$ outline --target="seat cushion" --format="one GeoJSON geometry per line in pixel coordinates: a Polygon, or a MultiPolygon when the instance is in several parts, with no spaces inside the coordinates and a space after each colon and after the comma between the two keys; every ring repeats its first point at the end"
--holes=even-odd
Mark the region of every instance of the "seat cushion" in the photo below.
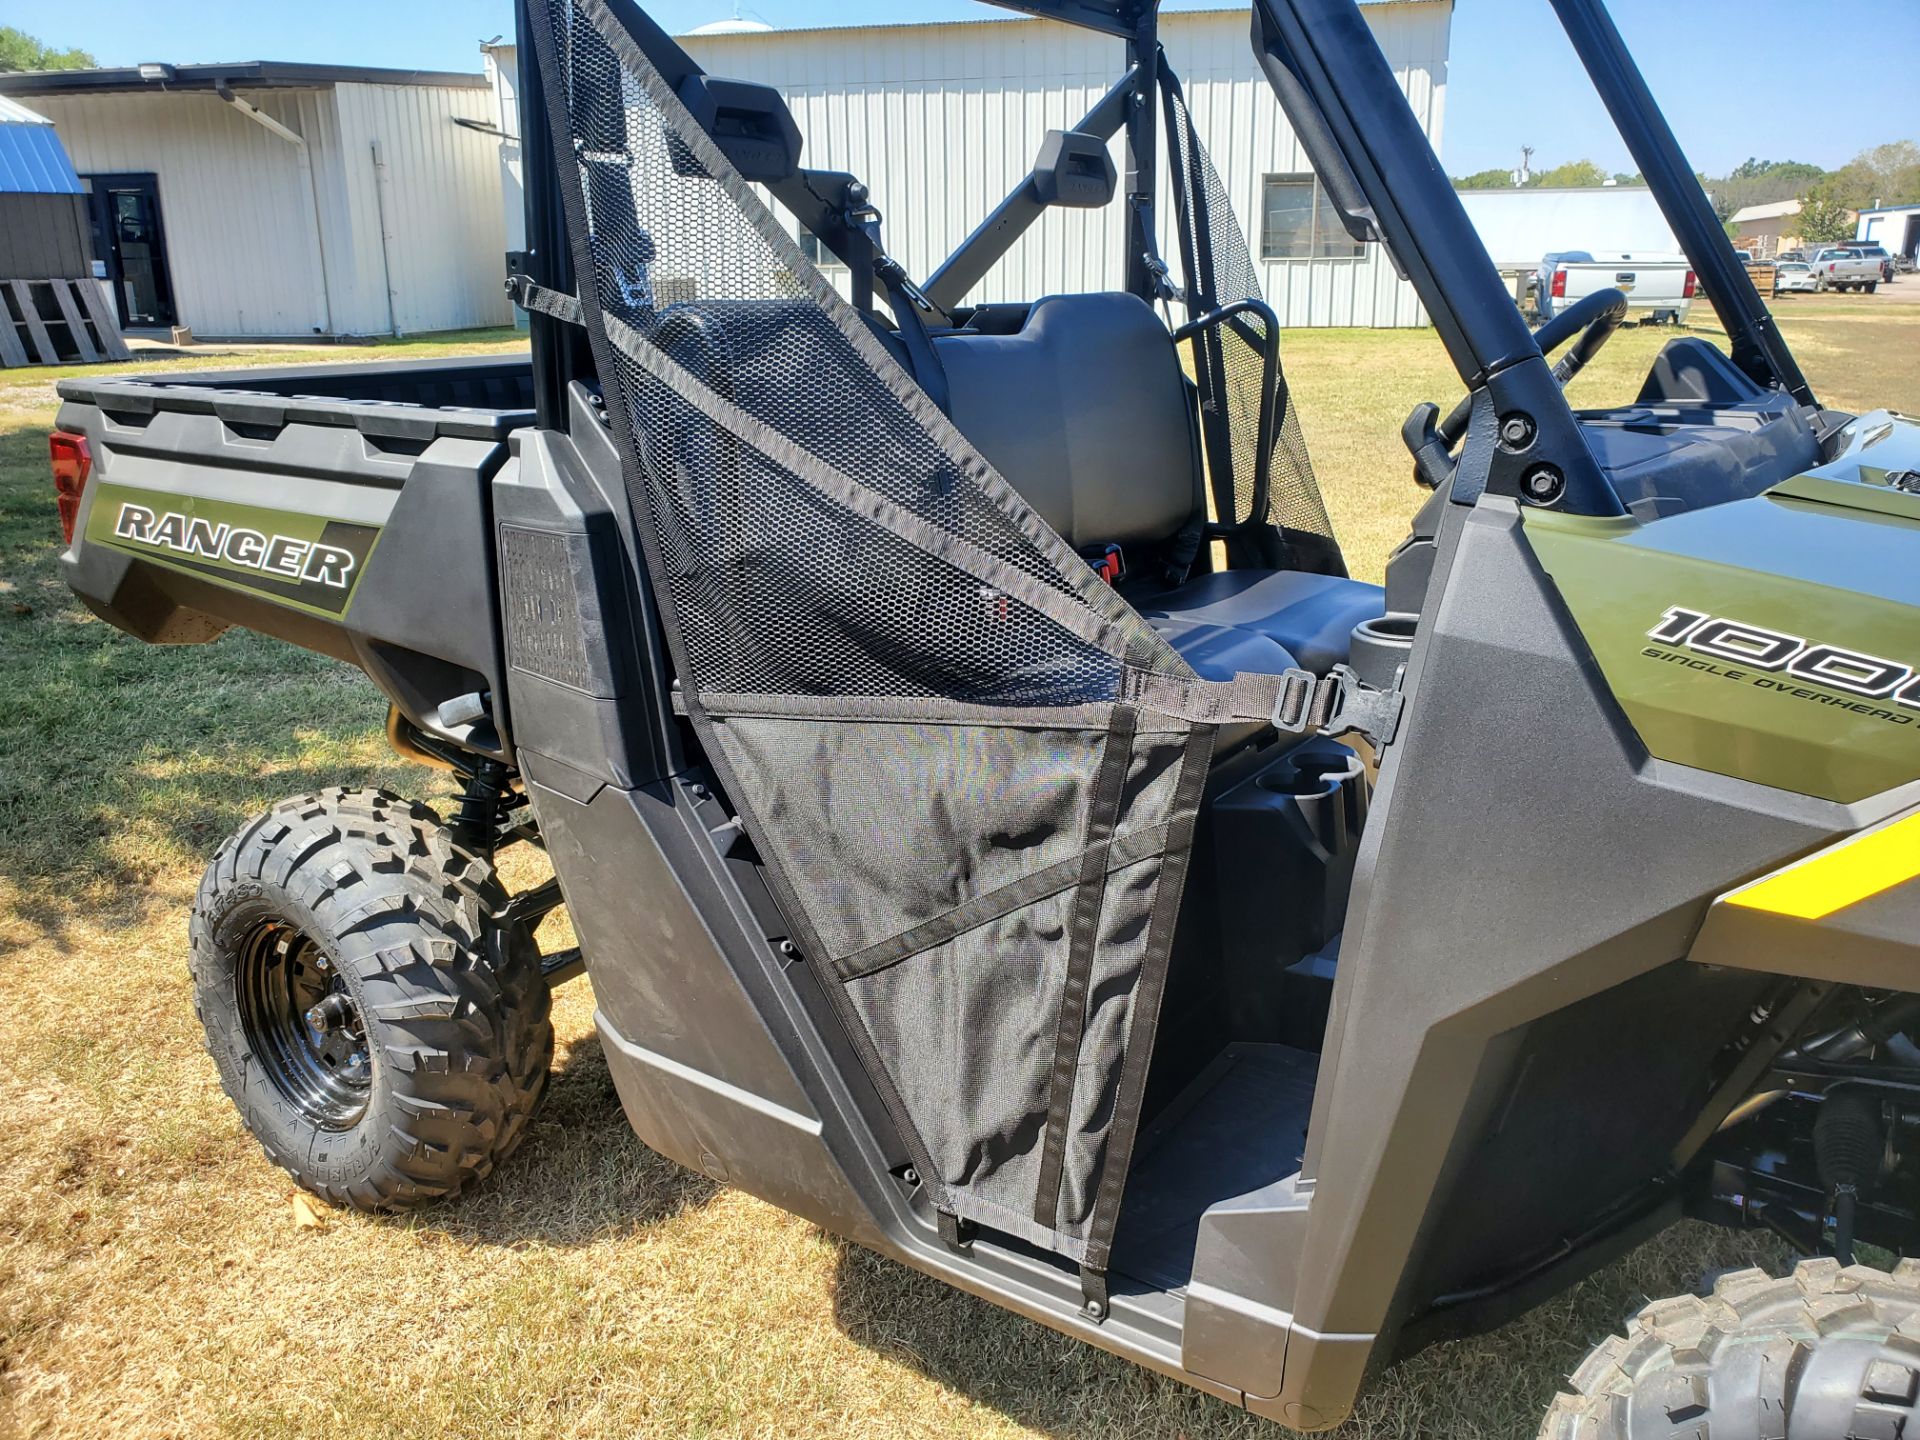
{"type": "Polygon", "coordinates": [[[1141,613],[1157,624],[1162,618],[1206,626],[1222,626],[1264,637],[1296,657],[1301,667],[1320,674],[1348,660],[1353,626],[1385,613],[1385,594],[1383,588],[1344,578],[1302,572],[1241,569],[1202,575],[1169,592],[1138,602],[1141,613]]]}
{"type": "Polygon", "coordinates": [[[1272,640],[1250,631],[1171,618],[1148,616],[1148,622],[1202,679],[1229,681],[1237,674],[1246,673],[1279,675],[1298,667],[1294,656],[1272,640]]]}

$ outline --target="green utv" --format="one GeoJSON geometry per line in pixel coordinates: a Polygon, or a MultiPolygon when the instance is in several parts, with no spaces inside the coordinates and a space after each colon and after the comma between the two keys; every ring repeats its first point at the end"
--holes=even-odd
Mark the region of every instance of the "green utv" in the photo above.
{"type": "Polygon", "coordinates": [[[1415,288],[1468,392],[1453,410],[1421,405],[1403,431],[1428,500],[1378,588],[1349,579],[1314,482],[1255,269],[1145,0],[1004,0],[1113,38],[1114,85],[936,271],[916,279],[885,251],[879,210],[856,176],[803,165],[802,135],[776,92],[706,74],[629,0],[523,0],[520,49],[530,240],[508,283],[532,318],[529,360],[66,382],[54,453],[71,586],[102,616],[144,640],[199,643],[240,624],[358,664],[389,698],[394,744],[458,773],[457,814],[362,790],[292,799],[245,825],[212,861],[190,925],[195,992],[221,1078],[273,1160],[329,1201],[386,1210],[453,1195],[509,1156],[541,1100],[551,1049],[548,986],[584,967],[623,1107],[652,1148],[957,1286],[1290,1426],[1334,1426],[1375,1370],[1437,1338],[1498,1325],[1683,1214],[1779,1233],[1806,1260],[1785,1279],[1750,1270],[1649,1308],[1580,1368],[1545,1420],[1552,1437],[1826,1437],[1920,1434],[1920,1268],[1861,1263],[1920,1241],[1920,424],[1821,408],[1735,257],[1599,0],[1553,3],[1731,336],[1731,357],[1684,336],[1664,348],[1632,406],[1574,413],[1560,388],[1619,323],[1624,297],[1607,291],[1528,332],[1352,0],[1253,0],[1252,49],[1351,236],[1384,246],[1415,288]],[[1117,206],[1125,290],[969,304],[992,263],[1051,208],[1117,206]],[[491,857],[520,841],[545,847],[558,883],[508,896],[491,857]],[[582,949],[543,958],[530,933],[564,897],[582,949]],[[798,235],[845,264],[841,293],[803,255],[798,235]]]}

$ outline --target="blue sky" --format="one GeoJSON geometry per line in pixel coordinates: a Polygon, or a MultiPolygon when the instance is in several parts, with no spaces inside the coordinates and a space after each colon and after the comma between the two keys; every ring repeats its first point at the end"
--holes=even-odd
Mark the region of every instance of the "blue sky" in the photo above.
{"type": "MultiPolygon", "coordinates": [[[[1856,0],[1845,6],[1844,42],[1829,31],[1821,8],[1730,0],[1612,0],[1613,13],[1696,166],[1720,174],[1750,155],[1838,166],[1867,145],[1920,137],[1920,107],[1913,90],[1914,61],[1920,57],[1920,4],[1915,0],[1856,0]],[[1787,22],[1811,45],[1787,37],[1787,22]]],[[[477,43],[512,27],[510,0],[332,0],[301,4],[267,0],[6,0],[0,18],[54,44],[83,46],[107,62],[272,59],[440,69],[478,69],[477,43]]],[[[1610,170],[1634,169],[1556,24],[1546,0],[1457,0],[1442,159],[1453,174],[1516,164],[1522,143],[1536,147],[1535,166],[1588,157],[1610,170]]],[[[923,18],[943,19],[1002,13],[965,0],[743,0],[743,13],[780,26],[923,18]]],[[[674,32],[733,14],[735,0],[653,0],[651,13],[674,32]]],[[[1169,10],[1194,0],[1168,0],[1169,10]]]]}

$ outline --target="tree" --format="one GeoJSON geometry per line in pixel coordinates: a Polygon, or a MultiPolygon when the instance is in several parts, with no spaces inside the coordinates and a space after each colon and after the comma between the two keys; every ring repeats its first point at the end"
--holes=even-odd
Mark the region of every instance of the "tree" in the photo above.
{"type": "Polygon", "coordinates": [[[1591,188],[1605,185],[1610,176],[1600,166],[1590,160],[1583,159],[1569,162],[1538,173],[1534,176],[1532,184],[1548,188],[1591,188]]]}
{"type": "Polygon", "coordinates": [[[98,63],[90,52],[76,48],[54,50],[36,38],[14,27],[0,27],[0,72],[31,70],[63,70],[93,68],[98,63]]]}
{"type": "Polygon", "coordinates": [[[1754,205],[1775,203],[1801,197],[1827,177],[1820,167],[1803,162],[1762,160],[1750,158],[1721,179],[1707,179],[1702,182],[1713,199],[1715,211],[1724,221],[1740,210],[1754,205]]]}
{"type": "Polygon", "coordinates": [[[1532,173],[1523,187],[1515,187],[1511,170],[1489,169],[1453,179],[1452,184],[1458,190],[1472,190],[1543,187],[1578,188],[1604,186],[1609,180],[1608,174],[1591,160],[1580,160],[1565,163],[1551,169],[1532,173]]]}
{"type": "Polygon", "coordinates": [[[1500,169],[1488,169],[1466,176],[1453,178],[1452,185],[1458,190],[1477,190],[1513,188],[1512,171],[1500,169]]]}
{"type": "Polygon", "coordinates": [[[1802,241],[1809,245],[1831,244],[1852,239],[1855,232],[1855,217],[1851,209],[1834,201],[1818,197],[1810,197],[1804,203],[1797,219],[1796,228],[1802,241]]]}

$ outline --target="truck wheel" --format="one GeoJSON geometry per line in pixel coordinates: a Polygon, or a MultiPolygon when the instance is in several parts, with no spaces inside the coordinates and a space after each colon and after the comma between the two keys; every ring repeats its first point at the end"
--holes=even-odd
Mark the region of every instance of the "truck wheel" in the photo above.
{"type": "Polygon", "coordinates": [[[1868,282],[1861,287],[1864,292],[1870,295],[1876,293],[1879,282],[1868,282]]]}
{"type": "Polygon", "coordinates": [[[1794,1435],[1836,1440],[1920,1433],[1920,1261],[1901,1261],[1892,1273],[1823,1259],[1804,1262],[1783,1280],[1749,1269],[1720,1277],[1711,1298],[1688,1296],[1654,1302],[1632,1319],[1625,1336],[1610,1337],[1592,1352],[1551,1407],[1540,1432],[1541,1440],[1747,1440],[1794,1435]]]}
{"type": "Polygon", "coordinates": [[[401,1210],[454,1195],[514,1151],[544,1095],[553,1046],[548,989],[528,927],[496,920],[508,899],[488,863],[455,845],[430,809],[383,792],[336,789],[283,802],[242,827],[222,848],[204,875],[189,922],[194,999],[222,1085],[270,1159],[322,1200],[367,1211],[401,1210]]]}

